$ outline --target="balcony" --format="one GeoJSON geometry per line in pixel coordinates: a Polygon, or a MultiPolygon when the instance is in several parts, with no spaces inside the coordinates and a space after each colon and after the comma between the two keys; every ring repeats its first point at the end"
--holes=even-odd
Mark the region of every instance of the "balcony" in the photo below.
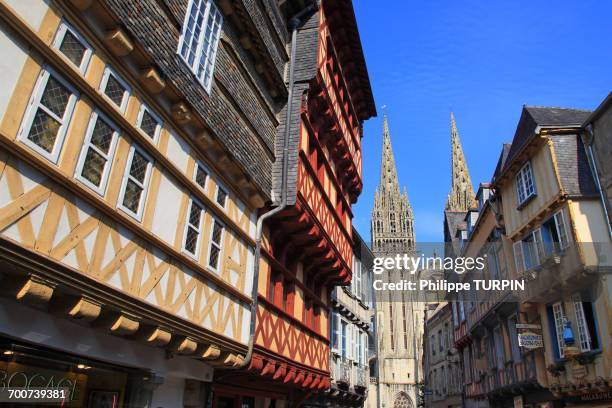
{"type": "Polygon", "coordinates": [[[361,389],[364,390],[368,388],[368,383],[373,379],[369,377],[368,368],[369,367],[357,365],[350,361],[338,356],[332,356],[331,360],[332,380],[335,381],[336,385],[340,388],[361,394],[364,393],[357,390],[361,389]]]}

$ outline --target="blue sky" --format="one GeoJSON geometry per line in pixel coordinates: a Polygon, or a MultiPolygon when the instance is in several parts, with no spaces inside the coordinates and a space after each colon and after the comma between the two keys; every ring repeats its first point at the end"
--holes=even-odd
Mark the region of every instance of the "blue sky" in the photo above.
{"type": "Polygon", "coordinates": [[[367,241],[370,236],[370,219],[374,193],[379,180],[382,132],[382,105],[387,106],[391,136],[401,187],[406,186],[414,212],[417,242],[435,242],[442,240],[442,212],[450,184],[450,138],[449,111],[454,112],[472,180],[476,188],[479,182],[490,180],[503,142],[511,142],[523,104],[595,109],[612,89],[612,1],[509,1],[505,2],[461,1],[353,0],[367,64],[379,116],[366,122],[364,130],[363,192],[354,208],[354,225],[367,241]]]}

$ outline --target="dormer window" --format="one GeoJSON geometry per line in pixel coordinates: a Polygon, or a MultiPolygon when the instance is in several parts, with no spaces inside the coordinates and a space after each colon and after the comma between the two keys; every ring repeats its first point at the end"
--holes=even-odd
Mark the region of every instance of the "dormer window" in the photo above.
{"type": "Polygon", "coordinates": [[[221,29],[223,18],[219,10],[212,0],[190,0],[188,5],[177,52],[207,92],[210,92],[215,60],[221,29]]]}

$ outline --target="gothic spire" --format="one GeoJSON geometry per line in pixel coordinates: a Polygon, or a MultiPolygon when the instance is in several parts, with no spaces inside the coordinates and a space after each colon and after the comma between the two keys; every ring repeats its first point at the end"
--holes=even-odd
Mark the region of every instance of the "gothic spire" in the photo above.
{"type": "Polygon", "coordinates": [[[388,124],[388,120],[386,112],[384,113],[383,130],[383,146],[382,151],[381,174],[379,188],[379,193],[391,193],[400,192],[393,151],[391,145],[390,134],[388,124]]]}
{"type": "Polygon", "coordinates": [[[451,211],[467,211],[475,202],[475,197],[472,184],[468,170],[456,125],[453,113],[450,113],[451,129],[452,161],[451,165],[452,169],[452,181],[451,190],[447,198],[446,210],[451,211]]]}
{"type": "Polygon", "coordinates": [[[413,212],[409,202],[406,190],[401,193],[391,143],[387,116],[385,112],[383,126],[383,140],[381,170],[381,175],[379,185],[376,191],[372,216],[371,230],[373,250],[374,254],[385,254],[408,253],[413,252],[415,247],[413,220],[413,212]]]}

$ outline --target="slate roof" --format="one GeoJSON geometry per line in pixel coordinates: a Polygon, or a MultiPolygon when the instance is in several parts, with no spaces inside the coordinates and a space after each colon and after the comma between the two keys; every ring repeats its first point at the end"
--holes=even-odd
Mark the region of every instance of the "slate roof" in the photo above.
{"type": "Polygon", "coordinates": [[[585,149],[583,144],[577,135],[552,135],[551,137],[562,187],[569,196],[577,197],[582,196],[597,196],[598,192],[595,183],[587,158],[585,149]]]}
{"type": "Polygon", "coordinates": [[[455,239],[457,229],[459,228],[461,223],[464,223],[465,215],[466,217],[467,212],[461,211],[456,212],[454,211],[445,211],[445,235],[447,234],[449,235],[444,237],[446,241],[450,236],[451,241],[455,239]]]}
{"type": "Polygon", "coordinates": [[[535,137],[535,129],[539,126],[580,126],[588,118],[591,113],[590,111],[566,108],[527,106],[523,106],[523,108],[509,152],[503,168],[505,169],[525,146],[535,137]]]}
{"type": "Polygon", "coordinates": [[[511,147],[511,143],[504,143],[495,170],[492,178],[492,182],[495,182],[501,171],[504,167],[511,147]]]}

